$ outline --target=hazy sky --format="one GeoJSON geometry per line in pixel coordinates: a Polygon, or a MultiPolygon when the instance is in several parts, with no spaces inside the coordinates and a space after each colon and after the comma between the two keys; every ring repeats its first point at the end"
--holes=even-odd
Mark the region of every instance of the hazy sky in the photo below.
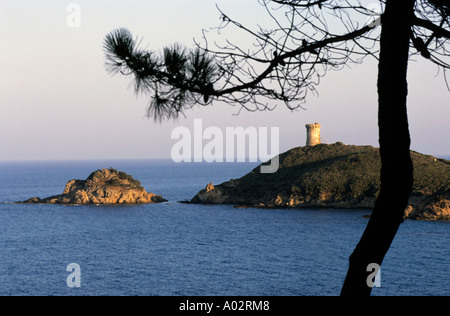
{"type": "MultiPolygon", "coordinates": [[[[107,33],[119,27],[126,27],[135,35],[143,38],[143,44],[154,50],[177,41],[191,47],[194,37],[200,39],[202,29],[217,26],[220,21],[216,3],[232,17],[245,21],[251,18],[263,22],[266,18],[255,0],[149,0],[141,1],[97,0],[93,1],[33,0],[1,0],[0,5],[0,37],[2,41],[0,53],[0,160],[87,159],[170,158],[171,147],[177,142],[171,139],[171,131],[179,125],[192,129],[194,118],[202,118],[204,126],[231,127],[263,126],[280,128],[281,151],[306,144],[305,124],[316,122],[322,123],[322,136],[330,143],[341,141],[347,144],[378,146],[376,81],[377,67],[375,60],[367,59],[365,63],[339,72],[330,72],[323,80],[318,88],[319,96],[310,96],[304,106],[308,109],[292,112],[281,105],[274,112],[260,113],[243,113],[236,117],[237,109],[223,104],[191,110],[178,120],[160,123],[144,118],[147,101],[144,97],[136,97],[126,77],[109,77],[104,67],[103,39],[107,33]],[[71,27],[67,24],[69,3],[76,3],[80,9],[80,27],[71,27]]],[[[413,150],[434,155],[450,155],[450,95],[443,78],[435,66],[419,59],[409,64],[409,116],[413,150]]]]}

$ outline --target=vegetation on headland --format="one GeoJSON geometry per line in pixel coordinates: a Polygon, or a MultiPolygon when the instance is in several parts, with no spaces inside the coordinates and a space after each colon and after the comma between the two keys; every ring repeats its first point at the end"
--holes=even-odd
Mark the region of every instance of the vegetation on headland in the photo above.
{"type": "MultiPolygon", "coordinates": [[[[334,208],[373,208],[380,189],[380,173],[381,163],[379,155],[379,149],[371,146],[354,146],[338,143],[329,145],[322,144],[311,147],[296,147],[279,156],[280,165],[278,171],[274,173],[261,173],[259,167],[239,179],[234,179],[216,186],[209,185],[207,189],[201,191],[192,199],[192,203],[232,204],[246,206],[281,208],[289,207],[294,208],[308,207],[313,208],[321,207],[334,208]]],[[[410,199],[409,205],[405,212],[405,216],[409,218],[426,219],[446,219],[450,214],[450,161],[415,152],[411,152],[414,168],[414,184],[410,199]]]]}

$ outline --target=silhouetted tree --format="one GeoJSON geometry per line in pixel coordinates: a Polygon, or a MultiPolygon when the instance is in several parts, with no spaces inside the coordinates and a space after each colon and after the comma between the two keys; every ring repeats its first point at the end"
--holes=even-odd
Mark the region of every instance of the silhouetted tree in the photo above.
{"type": "Polygon", "coordinates": [[[204,30],[203,41],[190,50],[178,44],[164,48],[162,54],[142,49],[127,29],[115,30],[106,36],[104,46],[107,70],[112,74],[132,75],[136,93],[149,95],[148,116],[159,120],[176,117],[185,110],[199,104],[208,105],[215,101],[224,101],[250,111],[270,110],[270,100],[282,101],[290,110],[301,107],[309,93],[314,93],[321,77],[333,69],[340,69],[350,63],[359,63],[369,55],[379,60],[378,79],[379,109],[378,115],[380,153],[382,164],[380,193],[368,224],[360,241],[349,258],[349,268],[341,295],[370,295],[372,289],[367,285],[368,265],[374,263],[380,266],[402,221],[413,183],[413,168],[410,156],[410,139],[407,114],[407,71],[409,58],[414,55],[420,55],[438,65],[444,71],[449,68],[450,8],[449,0],[382,0],[369,2],[361,0],[257,0],[266,10],[269,17],[267,25],[253,28],[240,23],[218,9],[221,14],[221,24],[216,29],[223,35],[229,29],[243,33],[251,45],[233,44],[232,38],[227,38],[222,44],[216,41],[211,45],[204,30]]]}

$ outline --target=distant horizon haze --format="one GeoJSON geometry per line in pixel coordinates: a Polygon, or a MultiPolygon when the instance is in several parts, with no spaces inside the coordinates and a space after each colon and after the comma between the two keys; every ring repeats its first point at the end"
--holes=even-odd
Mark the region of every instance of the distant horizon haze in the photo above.
{"type": "MultiPolygon", "coordinates": [[[[142,46],[159,53],[163,47],[177,42],[190,47],[194,46],[194,38],[201,41],[202,29],[208,29],[207,37],[216,38],[218,33],[208,28],[220,25],[220,15],[215,4],[232,17],[249,25],[263,24],[270,19],[264,9],[255,1],[221,0],[213,2],[205,0],[190,2],[180,0],[123,2],[118,0],[102,1],[66,1],[46,0],[40,1],[25,0],[21,1],[1,1],[0,6],[0,35],[4,44],[0,60],[0,161],[123,159],[170,159],[171,149],[175,141],[171,139],[172,130],[181,126],[192,128],[195,119],[202,119],[205,126],[214,126],[224,131],[228,127],[278,127],[280,134],[280,153],[306,144],[306,124],[318,122],[322,125],[321,134],[328,143],[342,142],[346,144],[378,146],[377,103],[377,60],[368,56],[361,65],[352,65],[342,70],[328,72],[317,87],[317,94],[309,94],[304,105],[305,110],[290,111],[280,102],[275,110],[270,112],[245,112],[220,101],[209,107],[197,107],[183,114],[176,120],[159,123],[145,117],[148,98],[137,97],[129,86],[130,80],[122,76],[110,77],[106,71],[103,44],[106,34],[120,27],[125,27],[142,40],[142,46]]],[[[443,75],[436,66],[416,55],[409,65],[408,79],[409,83],[408,108],[412,150],[436,156],[450,155],[450,143],[447,138],[450,133],[450,94],[443,75]]],[[[237,33],[234,41],[240,42],[237,33]]]]}

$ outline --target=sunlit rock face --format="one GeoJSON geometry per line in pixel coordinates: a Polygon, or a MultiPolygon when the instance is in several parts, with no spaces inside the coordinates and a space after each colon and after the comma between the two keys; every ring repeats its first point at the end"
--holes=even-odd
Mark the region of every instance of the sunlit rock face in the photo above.
{"type": "Polygon", "coordinates": [[[66,204],[135,204],[154,203],[166,201],[161,195],[156,195],[152,193],[147,193],[140,183],[131,176],[123,172],[111,168],[94,171],[86,180],[72,180],[68,181],[62,194],[42,199],[35,197],[20,203],[66,204]]]}

